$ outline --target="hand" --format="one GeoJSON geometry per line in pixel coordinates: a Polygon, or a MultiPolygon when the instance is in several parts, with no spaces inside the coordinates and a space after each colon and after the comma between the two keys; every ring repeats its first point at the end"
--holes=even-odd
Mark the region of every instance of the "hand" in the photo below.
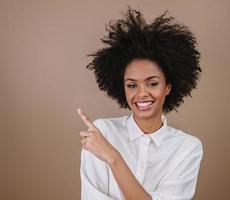
{"type": "Polygon", "coordinates": [[[78,113],[83,121],[86,125],[88,127],[88,131],[81,131],[80,134],[81,139],[82,147],[87,150],[94,154],[95,156],[109,164],[113,163],[116,159],[118,154],[117,150],[114,148],[102,134],[98,128],[93,124],[89,118],[82,110],[78,109],[78,113]]]}

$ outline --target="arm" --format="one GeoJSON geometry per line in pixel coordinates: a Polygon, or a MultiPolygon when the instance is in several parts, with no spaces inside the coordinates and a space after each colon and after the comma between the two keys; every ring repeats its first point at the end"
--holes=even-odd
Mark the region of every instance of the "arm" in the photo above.
{"type": "MultiPolygon", "coordinates": [[[[81,110],[79,113],[82,119],[89,129],[89,131],[80,131],[81,141],[84,149],[88,150],[88,153],[92,153],[96,158],[93,159],[100,159],[102,163],[103,161],[109,165],[111,169],[117,183],[126,200],[151,200],[151,197],[139,183],[119,153],[108,141],[103,135],[100,131],[89,119],[81,110]]],[[[86,167],[89,169],[84,172],[87,173],[91,166],[94,167],[94,165],[89,163],[90,166],[87,165],[82,166],[82,171],[86,167]]],[[[92,180],[95,176],[99,179],[98,183],[102,182],[99,176],[92,173],[90,176],[92,180]]],[[[108,171],[104,167],[98,170],[101,171],[108,171]]],[[[91,187],[89,187],[89,191],[93,193],[90,193],[93,195],[94,190],[91,190],[91,187]]],[[[108,183],[103,186],[106,187],[108,183]]],[[[87,176],[85,180],[87,181],[87,176]]],[[[84,183],[88,183],[86,182],[84,181],[84,183]]]]}
{"type": "Polygon", "coordinates": [[[203,150],[201,142],[199,141],[197,145],[197,143],[190,148],[189,151],[184,153],[181,157],[176,160],[177,164],[173,166],[169,172],[160,182],[157,188],[151,195],[153,199],[154,200],[191,200],[193,197],[195,193],[196,185],[199,172],[200,164],[201,161],[203,156],[203,150]]]}
{"type": "Polygon", "coordinates": [[[81,164],[80,168],[81,182],[81,200],[90,200],[94,199],[95,200],[114,200],[107,195],[108,189],[108,170],[106,166],[105,162],[102,161],[98,159],[93,155],[89,152],[83,149],[82,148],[81,155],[81,164]]]}
{"type": "Polygon", "coordinates": [[[149,193],[147,193],[140,183],[137,180],[131,171],[122,157],[119,153],[116,153],[113,159],[108,162],[109,165],[111,169],[115,179],[126,200],[135,200],[139,199],[144,200],[152,200],[152,199],[149,193]]]}

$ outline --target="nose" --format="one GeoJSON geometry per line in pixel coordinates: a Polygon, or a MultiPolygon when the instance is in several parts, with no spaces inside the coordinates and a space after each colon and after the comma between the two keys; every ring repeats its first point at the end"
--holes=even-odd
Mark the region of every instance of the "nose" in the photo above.
{"type": "Polygon", "coordinates": [[[144,86],[139,86],[137,93],[137,96],[140,97],[145,97],[149,95],[148,89],[144,86]]]}

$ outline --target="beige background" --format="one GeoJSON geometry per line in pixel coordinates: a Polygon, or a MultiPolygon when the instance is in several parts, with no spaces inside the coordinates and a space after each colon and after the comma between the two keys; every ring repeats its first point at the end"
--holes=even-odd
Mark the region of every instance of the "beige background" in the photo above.
{"type": "Polygon", "coordinates": [[[174,112],[168,115],[168,123],[200,138],[204,146],[204,155],[197,187],[195,200],[203,200],[230,199],[229,188],[230,169],[229,120],[229,87],[230,83],[229,76],[230,72],[229,65],[230,39],[229,14],[230,5],[229,1],[207,0],[155,0],[118,0],[114,1],[110,0],[90,1],[84,0],[36,0],[0,0],[0,132],[0,189],[0,199],[9,200],[73,200],[80,199],[80,179],[79,175],[80,151],[79,131],[86,128],[74,111],[75,108],[80,107],[88,113],[92,118],[120,116],[128,112],[119,109],[115,102],[109,99],[97,89],[93,74],[84,68],[92,59],[85,56],[101,47],[100,39],[105,33],[105,24],[109,19],[121,17],[121,13],[125,11],[128,4],[137,9],[141,9],[146,19],[151,20],[168,9],[177,20],[189,26],[197,37],[202,55],[201,64],[203,71],[197,90],[193,92],[193,98],[187,98],[178,113],[174,112]]]}

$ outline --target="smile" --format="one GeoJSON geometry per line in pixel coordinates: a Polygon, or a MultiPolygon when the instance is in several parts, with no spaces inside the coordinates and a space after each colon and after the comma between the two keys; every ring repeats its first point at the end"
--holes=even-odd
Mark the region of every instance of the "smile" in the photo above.
{"type": "Polygon", "coordinates": [[[154,102],[152,101],[146,101],[144,102],[135,102],[135,107],[136,105],[137,109],[143,111],[143,110],[147,110],[151,108],[154,102]]]}

